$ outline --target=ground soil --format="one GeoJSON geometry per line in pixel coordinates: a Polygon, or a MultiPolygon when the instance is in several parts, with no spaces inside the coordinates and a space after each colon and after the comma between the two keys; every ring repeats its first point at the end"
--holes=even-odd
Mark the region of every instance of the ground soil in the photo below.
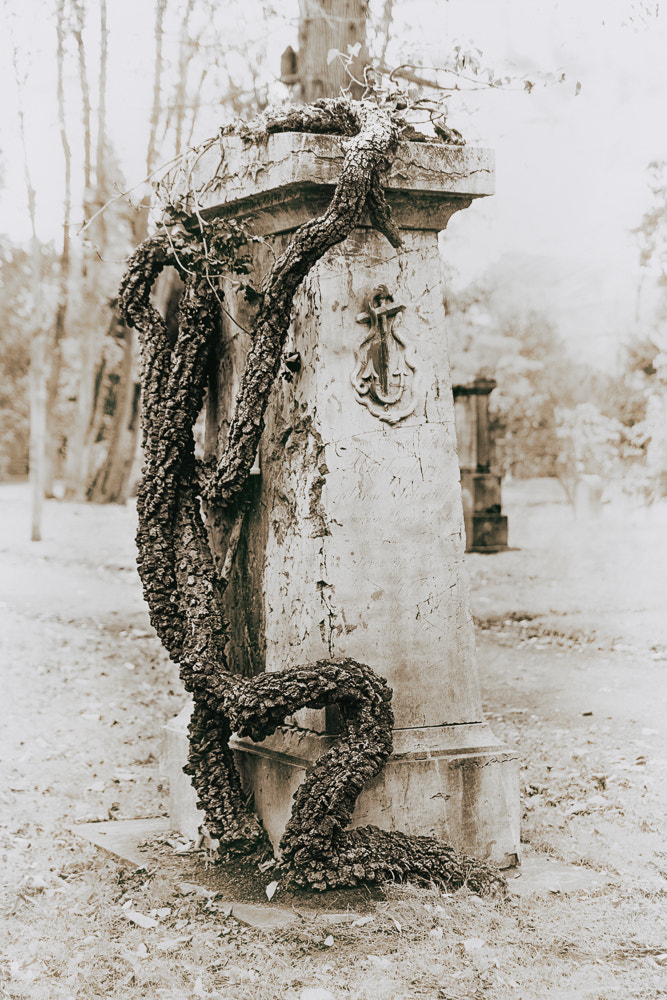
{"type": "Polygon", "coordinates": [[[307,988],[327,989],[337,998],[489,997],[520,1000],[667,996],[667,733],[664,722],[667,705],[667,518],[664,506],[642,508],[617,498],[593,515],[576,519],[557,483],[541,481],[505,485],[504,508],[510,519],[511,552],[467,556],[484,705],[496,734],[518,748],[522,763],[523,840],[549,856],[587,866],[605,875],[606,888],[567,896],[559,892],[509,903],[429,890],[392,888],[381,900],[366,899],[367,922],[343,929],[316,906],[295,929],[267,936],[238,924],[215,884],[202,896],[180,889],[163,843],[149,868],[139,872],[89,845],[71,831],[81,821],[164,816],[167,804],[158,764],[161,725],[180,710],[184,693],[149,624],[134,564],[134,508],[47,502],[42,543],[29,542],[29,496],[26,483],[0,485],[0,654],[4,716],[0,734],[0,857],[5,873],[0,894],[0,996],[27,998],[111,997],[184,998],[215,997],[300,999],[307,988]]]}

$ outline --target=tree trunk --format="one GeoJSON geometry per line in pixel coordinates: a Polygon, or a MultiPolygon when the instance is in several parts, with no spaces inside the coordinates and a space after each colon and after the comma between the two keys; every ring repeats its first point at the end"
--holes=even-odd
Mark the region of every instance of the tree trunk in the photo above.
{"type": "Polygon", "coordinates": [[[44,320],[44,298],[42,286],[41,246],[37,237],[36,222],[36,194],[32,181],[26,136],[23,94],[25,75],[20,72],[18,50],[12,41],[12,60],[17,90],[19,135],[23,160],[24,177],[31,230],[31,286],[30,290],[32,321],[30,352],[29,387],[30,421],[29,466],[31,493],[31,541],[40,541],[42,537],[42,513],[44,494],[44,470],[46,423],[46,326],[44,320]]]}
{"type": "MultiPolygon", "coordinates": [[[[106,0],[100,0],[100,58],[97,139],[96,160],[96,188],[97,200],[100,207],[104,205],[108,196],[108,181],[106,173],[106,101],[108,45],[107,10],[106,0]]],[[[98,217],[97,223],[98,229],[98,238],[103,250],[106,243],[106,223],[103,211],[98,217]]]]}
{"type": "MultiPolygon", "coordinates": [[[[87,476],[83,491],[86,498],[99,503],[125,503],[133,485],[132,472],[136,465],[136,454],[139,443],[139,417],[140,395],[138,369],[138,343],[136,332],[123,324],[115,305],[109,329],[123,345],[122,361],[114,373],[119,377],[116,386],[116,403],[108,435],[109,445],[104,461],[96,470],[91,469],[92,450],[101,428],[108,387],[104,380],[98,386],[95,407],[83,444],[83,461],[87,476]]],[[[154,38],[155,42],[154,62],[153,97],[146,161],[146,170],[149,177],[155,168],[158,151],[157,136],[161,111],[164,23],[167,0],[155,0],[154,38]]],[[[141,243],[146,237],[151,198],[147,195],[142,200],[133,230],[134,241],[141,243]]],[[[192,7],[192,0],[188,0],[182,27],[180,75],[181,82],[187,77],[186,41],[187,25],[192,7]]],[[[97,158],[98,186],[103,175],[103,150],[98,140],[97,158]]],[[[106,81],[105,70],[101,69],[100,86],[106,81]]]]}
{"type": "Polygon", "coordinates": [[[59,0],[57,7],[57,102],[59,127],[64,160],[63,240],[59,264],[59,292],[52,337],[47,345],[48,361],[46,379],[46,425],[47,431],[44,476],[44,491],[47,496],[53,496],[54,483],[61,444],[58,435],[56,411],[62,356],[61,343],[66,331],[66,323],[69,300],[71,190],[71,153],[66,124],[64,84],[64,1],[59,0]]]}
{"type": "Polygon", "coordinates": [[[161,98],[161,82],[163,58],[163,38],[164,34],[163,25],[166,4],[166,0],[156,0],[154,37],[155,37],[154,75],[153,86],[153,97],[149,139],[148,144],[146,161],[147,165],[147,176],[154,170],[157,153],[157,133],[158,129],[161,98]]]}
{"type": "Polygon", "coordinates": [[[31,541],[40,541],[42,537],[41,529],[45,474],[45,449],[47,424],[46,417],[47,349],[48,331],[39,329],[33,336],[31,343],[31,350],[29,375],[30,417],[30,438],[29,467],[32,492],[31,519],[31,541]]]}
{"type": "Polygon", "coordinates": [[[365,89],[363,71],[369,60],[366,44],[366,23],[368,11],[368,0],[300,0],[298,72],[300,83],[300,98],[306,104],[321,98],[340,96],[341,91],[348,92],[353,99],[360,99],[365,89]],[[329,60],[329,50],[336,49],[347,59],[349,47],[360,44],[359,53],[352,57],[348,67],[340,57],[329,60]]]}
{"type": "Polygon", "coordinates": [[[132,331],[125,326],[122,339],[123,349],[123,359],[118,373],[117,398],[108,450],[105,461],[87,491],[87,499],[100,503],[126,503],[130,488],[130,473],[132,468],[138,434],[139,422],[140,390],[135,351],[135,339],[132,331]]]}
{"type": "Polygon", "coordinates": [[[91,104],[83,33],[85,24],[85,10],[80,0],[72,0],[75,17],[75,23],[72,28],[72,32],[77,44],[78,63],[82,102],[83,143],[84,149],[84,219],[87,223],[91,216],[90,205],[92,197],[91,110],[91,104]]]}
{"type": "Polygon", "coordinates": [[[65,473],[65,499],[84,501],[89,474],[90,456],[94,431],[98,424],[98,401],[103,400],[103,380],[99,378],[100,367],[95,349],[96,333],[93,327],[86,324],[82,330],[79,345],[80,370],[77,407],[77,419],[68,437],[65,473]]]}
{"type": "Polygon", "coordinates": [[[189,23],[194,5],[194,0],[187,0],[187,2],[182,21],[179,48],[179,64],[178,81],[174,98],[176,119],[175,126],[174,150],[176,155],[181,154],[183,142],[183,131],[186,109],[187,81],[188,69],[192,52],[192,41],[189,23]]]}

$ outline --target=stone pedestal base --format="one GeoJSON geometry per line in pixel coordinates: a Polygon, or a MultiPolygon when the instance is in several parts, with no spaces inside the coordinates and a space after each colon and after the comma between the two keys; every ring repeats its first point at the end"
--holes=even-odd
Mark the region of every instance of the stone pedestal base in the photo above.
{"type": "Polygon", "coordinates": [[[502,552],[508,550],[508,520],[506,515],[493,513],[477,513],[470,515],[469,523],[466,518],[466,538],[470,540],[465,551],[471,552],[486,553],[502,552]]]}
{"type": "MultiPolygon", "coordinates": [[[[518,864],[520,835],[519,824],[518,760],[504,744],[497,742],[487,724],[474,724],[394,730],[394,753],[381,774],[363,790],[352,819],[352,826],[371,824],[390,830],[398,830],[410,834],[435,836],[476,857],[507,867],[518,864]]],[[[276,849],[292,809],[292,800],[308,769],[336,738],[291,727],[283,727],[271,737],[257,744],[248,739],[232,739],[244,786],[254,792],[254,805],[276,849]]],[[[172,825],[190,839],[195,839],[205,815],[196,808],[196,794],[183,770],[188,751],[187,725],[190,713],[189,705],[163,729],[161,773],[169,781],[169,809],[172,825]]]]}
{"type": "Polygon", "coordinates": [[[196,840],[200,826],[205,820],[205,813],[197,808],[197,796],[189,778],[182,770],[186,763],[189,749],[188,736],[188,726],[193,706],[189,701],[177,716],[163,727],[160,756],[160,777],[168,781],[168,810],[172,827],[190,840],[196,840]]]}
{"type": "Polygon", "coordinates": [[[461,467],[461,481],[466,541],[466,551],[486,553],[505,551],[508,547],[508,518],[501,513],[501,477],[495,474],[461,467]]]}
{"type": "MultiPolygon", "coordinates": [[[[351,826],[374,825],[380,828],[423,836],[434,836],[475,857],[506,867],[518,864],[520,835],[518,762],[507,746],[498,742],[487,725],[475,724],[393,730],[394,753],[381,773],[365,787],[357,803],[351,826]]],[[[244,786],[254,791],[254,805],[276,849],[291,811],[293,798],[308,769],[336,738],[285,726],[260,744],[248,739],[231,738],[244,786]]]]}

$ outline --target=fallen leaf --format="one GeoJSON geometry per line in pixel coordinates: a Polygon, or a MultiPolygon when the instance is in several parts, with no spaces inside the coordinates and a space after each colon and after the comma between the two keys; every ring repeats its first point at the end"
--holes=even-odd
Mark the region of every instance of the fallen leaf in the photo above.
{"type": "Polygon", "coordinates": [[[193,893],[206,896],[212,896],[216,894],[216,890],[211,890],[205,887],[195,883],[185,882],[180,882],[178,886],[180,892],[184,895],[192,894],[193,893]]]}
{"type": "Polygon", "coordinates": [[[266,886],[265,891],[267,898],[270,901],[273,897],[278,887],[278,881],[273,881],[266,886]]]}
{"type": "Polygon", "coordinates": [[[13,961],[10,964],[10,969],[13,977],[27,983],[33,982],[43,971],[43,967],[39,961],[35,961],[23,964],[13,961]]]}
{"type": "Polygon", "coordinates": [[[324,943],[323,941],[325,947],[332,947],[334,944],[334,937],[331,935],[327,935],[324,940],[324,943]]]}
{"type": "Polygon", "coordinates": [[[360,927],[372,922],[375,918],[374,914],[369,914],[358,918],[352,922],[351,927],[360,927]]]}
{"type": "Polygon", "coordinates": [[[158,926],[158,921],[153,918],[137,912],[128,909],[124,911],[127,919],[141,927],[147,929],[151,929],[158,926]]]}
{"type": "Polygon", "coordinates": [[[391,959],[386,956],[379,956],[370,954],[366,958],[376,967],[382,969],[390,969],[392,966],[391,959]]]}
{"type": "Polygon", "coordinates": [[[584,814],[588,811],[588,807],[587,803],[582,801],[578,801],[564,811],[564,815],[567,817],[575,815],[584,814]]]}
{"type": "Polygon", "coordinates": [[[34,874],[27,877],[25,885],[28,888],[38,891],[45,890],[49,884],[45,878],[38,874],[34,874]]]}
{"type": "Polygon", "coordinates": [[[156,949],[161,952],[166,953],[176,952],[183,948],[183,946],[192,940],[191,936],[187,937],[167,938],[156,944],[156,949]]]}
{"type": "Polygon", "coordinates": [[[465,953],[470,953],[481,948],[485,946],[485,941],[480,938],[472,938],[466,940],[462,942],[465,953]]]}

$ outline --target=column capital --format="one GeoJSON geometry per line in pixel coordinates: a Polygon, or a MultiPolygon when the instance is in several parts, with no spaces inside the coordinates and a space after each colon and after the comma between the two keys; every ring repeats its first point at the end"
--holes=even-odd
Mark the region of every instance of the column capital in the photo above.
{"type": "MultiPolygon", "coordinates": [[[[268,135],[263,141],[251,143],[237,136],[223,136],[199,155],[194,164],[190,160],[169,172],[157,189],[168,202],[189,215],[199,212],[204,218],[233,217],[245,219],[259,236],[291,231],[326,210],[341,171],[346,147],[346,137],[289,132],[268,135]]],[[[473,199],[494,194],[495,163],[493,150],[464,146],[447,146],[438,141],[400,143],[383,183],[395,221],[400,228],[436,232],[444,229],[454,211],[468,207],[473,199]]],[[[370,226],[370,219],[361,224],[370,226]]]]}

